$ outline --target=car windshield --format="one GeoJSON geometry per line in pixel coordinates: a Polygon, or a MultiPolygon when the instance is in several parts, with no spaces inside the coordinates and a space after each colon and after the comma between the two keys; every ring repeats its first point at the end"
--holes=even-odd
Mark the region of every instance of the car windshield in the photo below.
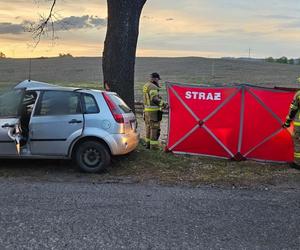
{"type": "Polygon", "coordinates": [[[22,90],[14,90],[16,91],[4,92],[0,92],[0,116],[5,117],[15,117],[18,115],[19,105],[21,101],[22,95],[22,90]]]}

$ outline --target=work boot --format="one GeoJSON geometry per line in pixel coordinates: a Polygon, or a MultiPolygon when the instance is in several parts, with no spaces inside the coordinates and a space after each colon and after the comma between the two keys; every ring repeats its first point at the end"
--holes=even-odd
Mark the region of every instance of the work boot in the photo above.
{"type": "Polygon", "coordinates": [[[155,146],[151,145],[150,148],[152,151],[159,151],[160,149],[160,147],[156,145],[155,146]]]}
{"type": "Polygon", "coordinates": [[[153,150],[159,150],[160,148],[158,139],[157,141],[153,140],[151,140],[150,143],[150,149],[153,150]]]}
{"type": "Polygon", "coordinates": [[[293,163],[289,163],[289,166],[294,169],[300,170],[300,165],[295,162],[291,162],[293,163]]]}
{"type": "Polygon", "coordinates": [[[143,145],[146,149],[150,149],[150,140],[147,138],[146,137],[143,141],[142,145],[143,143],[143,145]]]}

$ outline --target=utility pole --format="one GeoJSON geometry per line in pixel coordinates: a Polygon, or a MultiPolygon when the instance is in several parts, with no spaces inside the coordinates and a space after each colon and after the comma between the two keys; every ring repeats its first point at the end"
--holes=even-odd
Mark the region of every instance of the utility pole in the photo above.
{"type": "Polygon", "coordinates": [[[251,57],[251,48],[249,48],[249,60],[251,57]]]}

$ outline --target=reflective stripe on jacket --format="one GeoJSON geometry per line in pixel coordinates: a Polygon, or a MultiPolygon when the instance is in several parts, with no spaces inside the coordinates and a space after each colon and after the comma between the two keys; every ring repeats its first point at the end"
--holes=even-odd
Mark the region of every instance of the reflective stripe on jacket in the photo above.
{"type": "Polygon", "coordinates": [[[156,106],[145,106],[144,111],[149,112],[159,111],[162,109],[160,107],[156,106]]]}

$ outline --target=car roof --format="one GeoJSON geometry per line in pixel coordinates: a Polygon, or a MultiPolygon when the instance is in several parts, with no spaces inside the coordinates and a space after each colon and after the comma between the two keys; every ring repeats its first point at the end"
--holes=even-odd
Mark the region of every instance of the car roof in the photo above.
{"type": "Polygon", "coordinates": [[[14,89],[26,89],[37,88],[44,87],[42,88],[46,87],[51,88],[56,87],[58,87],[52,84],[42,82],[30,80],[25,80],[21,82],[14,87],[14,89]]]}
{"type": "Polygon", "coordinates": [[[47,90],[56,91],[77,91],[90,93],[95,92],[105,92],[101,90],[89,89],[82,88],[68,87],[63,87],[56,85],[43,82],[36,81],[30,80],[23,80],[25,81],[21,82],[14,87],[14,89],[25,89],[28,91],[43,91],[47,90]]]}

